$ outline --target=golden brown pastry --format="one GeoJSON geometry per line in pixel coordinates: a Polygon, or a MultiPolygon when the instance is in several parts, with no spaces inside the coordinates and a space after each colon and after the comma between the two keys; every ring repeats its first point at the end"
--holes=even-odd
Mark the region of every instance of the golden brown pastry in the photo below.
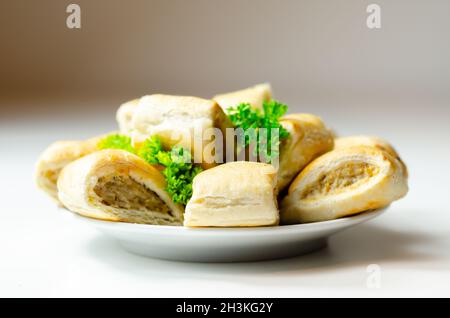
{"type": "Polygon", "coordinates": [[[330,220],[351,215],[367,210],[384,207],[406,195],[408,190],[407,179],[401,164],[397,159],[387,152],[374,147],[356,146],[331,151],[314,160],[298,175],[289,187],[288,195],[282,201],[280,214],[282,223],[289,224],[330,220]]]}
{"type": "Polygon", "coordinates": [[[289,137],[281,142],[280,147],[280,151],[278,175],[278,189],[281,191],[288,186],[292,180],[311,160],[324,153],[333,149],[333,136],[330,130],[324,124],[320,118],[314,115],[308,114],[291,114],[284,117],[280,120],[280,124],[291,133],[289,137]]]}
{"type": "Polygon", "coordinates": [[[58,201],[57,190],[56,184],[61,170],[69,163],[86,155],[98,150],[97,145],[100,140],[107,135],[101,135],[82,141],[58,141],[50,145],[41,155],[36,165],[34,178],[38,187],[44,191],[54,199],[58,201]]]}
{"type": "Polygon", "coordinates": [[[193,195],[186,207],[184,225],[191,227],[236,227],[276,225],[279,221],[279,215],[276,198],[277,193],[276,186],[276,170],[270,165],[262,163],[240,161],[227,163],[202,172],[195,177],[193,183],[193,195]]]}
{"type": "Polygon", "coordinates": [[[381,138],[373,136],[357,135],[358,136],[339,137],[335,139],[335,149],[347,148],[355,146],[369,146],[378,148],[385,151],[389,153],[395,157],[398,157],[396,150],[385,140],[381,138]]]}
{"type": "Polygon", "coordinates": [[[258,109],[262,109],[263,101],[269,101],[272,97],[272,92],[270,84],[266,83],[262,84],[259,84],[252,87],[237,91],[218,95],[214,96],[213,99],[225,110],[230,107],[234,107],[242,103],[249,103],[252,107],[258,109]]]}
{"type": "Polygon", "coordinates": [[[132,123],[132,134],[133,144],[137,147],[148,138],[157,134],[162,142],[163,146],[169,148],[175,145],[181,146],[191,150],[195,163],[201,163],[203,168],[208,168],[216,165],[217,161],[223,160],[224,156],[224,152],[222,146],[225,144],[226,128],[232,126],[231,122],[217,103],[213,101],[195,97],[162,95],[151,95],[141,98],[137,107],[134,112],[132,123]],[[216,141],[213,135],[208,135],[207,132],[212,132],[215,127],[221,135],[216,141]],[[217,146],[208,148],[212,144],[217,146]]]}
{"type": "Polygon", "coordinates": [[[116,119],[121,133],[124,134],[128,134],[131,132],[132,128],[132,120],[134,112],[138,105],[139,101],[139,99],[136,99],[129,101],[121,105],[117,111],[116,115],[116,119]]]}
{"type": "Polygon", "coordinates": [[[137,223],[171,225],[181,225],[183,221],[183,209],[181,205],[175,204],[165,190],[166,182],[161,172],[137,156],[126,151],[109,149],[95,152],[71,163],[63,169],[57,182],[59,199],[66,208],[84,216],[105,220],[137,223]]]}
{"type": "Polygon", "coordinates": [[[356,146],[366,146],[375,147],[382,150],[386,151],[399,160],[403,167],[406,175],[408,174],[406,166],[393,146],[387,141],[379,137],[362,135],[358,135],[356,136],[352,136],[335,138],[335,149],[339,149],[351,147],[356,146]]]}

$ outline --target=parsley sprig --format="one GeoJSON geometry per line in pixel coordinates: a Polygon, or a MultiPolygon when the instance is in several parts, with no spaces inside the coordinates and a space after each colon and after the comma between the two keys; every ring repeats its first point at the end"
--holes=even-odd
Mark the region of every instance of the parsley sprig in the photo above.
{"type": "Polygon", "coordinates": [[[136,151],[132,145],[130,137],[125,135],[116,134],[112,134],[103,138],[99,141],[97,145],[98,149],[102,150],[103,149],[121,149],[135,154],[137,152],[136,151]]]}
{"type": "Polygon", "coordinates": [[[182,147],[176,146],[169,151],[164,150],[160,140],[157,136],[153,136],[145,141],[138,153],[138,155],[151,164],[158,164],[164,166],[164,170],[162,172],[167,182],[167,191],[171,196],[174,202],[186,205],[192,195],[192,183],[195,176],[202,171],[202,167],[192,164],[192,161],[190,152],[182,147]]]}
{"type": "Polygon", "coordinates": [[[289,136],[289,132],[279,123],[279,119],[287,112],[288,106],[275,100],[263,101],[263,112],[258,109],[253,109],[249,103],[242,103],[235,107],[227,108],[228,116],[236,128],[242,128],[244,135],[242,139],[244,143],[244,148],[248,146],[253,147],[253,155],[262,155],[267,162],[270,162],[279,155],[279,146],[281,141],[289,136]],[[278,129],[278,134],[273,134],[271,129],[278,129]]]}

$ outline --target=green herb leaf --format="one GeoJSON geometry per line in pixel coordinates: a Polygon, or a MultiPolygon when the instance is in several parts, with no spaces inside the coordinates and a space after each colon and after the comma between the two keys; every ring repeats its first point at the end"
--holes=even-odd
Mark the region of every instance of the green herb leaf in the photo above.
{"type": "Polygon", "coordinates": [[[97,146],[100,150],[105,149],[119,149],[127,151],[134,154],[136,153],[136,151],[132,145],[131,143],[131,139],[129,136],[117,134],[113,134],[108,136],[107,136],[99,141],[97,145],[97,146]]]}
{"type": "Polygon", "coordinates": [[[186,205],[192,195],[192,183],[195,176],[202,171],[201,167],[192,164],[191,155],[189,151],[181,147],[176,146],[169,151],[163,149],[160,139],[156,136],[153,136],[145,141],[139,151],[139,156],[151,164],[158,164],[165,167],[162,172],[166,180],[167,184],[166,190],[170,195],[175,203],[180,203],[186,205]]]}
{"type": "Polygon", "coordinates": [[[138,155],[146,161],[151,164],[160,164],[161,161],[164,161],[162,157],[158,159],[157,157],[160,153],[164,153],[163,148],[161,142],[159,138],[155,136],[152,136],[145,141],[140,148],[138,152],[138,155]]]}
{"type": "Polygon", "coordinates": [[[289,133],[279,122],[280,117],[284,115],[288,110],[288,106],[275,100],[263,101],[263,112],[257,109],[252,109],[250,104],[246,103],[242,103],[227,110],[228,116],[235,127],[243,129],[244,133],[243,139],[244,141],[244,148],[254,143],[255,147],[253,149],[254,155],[259,155],[264,154],[265,159],[269,162],[280,154],[278,152],[280,141],[289,137],[289,133]],[[278,134],[272,134],[272,129],[278,129],[278,134]],[[252,134],[250,129],[255,129],[257,132],[252,134]]]}

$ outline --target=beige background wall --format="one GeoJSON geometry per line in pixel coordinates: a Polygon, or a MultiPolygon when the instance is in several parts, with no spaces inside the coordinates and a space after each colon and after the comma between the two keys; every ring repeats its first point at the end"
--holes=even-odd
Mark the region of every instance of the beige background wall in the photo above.
{"type": "Polygon", "coordinates": [[[80,95],[115,96],[122,99],[153,92],[164,92],[207,96],[264,81],[271,81],[279,98],[302,104],[314,102],[333,104],[351,102],[384,101],[437,103],[450,100],[450,2],[445,0],[374,1],[358,0],[309,1],[289,0],[157,0],[153,1],[133,0],[128,1],[112,0],[62,0],[1,0],[0,5],[0,95],[18,97],[26,95],[42,95],[67,98],[80,95]],[[65,26],[66,6],[72,2],[80,4],[82,11],[82,30],[70,30],[65,26]],[[382,30],[369,30],[365,25],[367,4],[376,2],[382,7],[382,30]]]}

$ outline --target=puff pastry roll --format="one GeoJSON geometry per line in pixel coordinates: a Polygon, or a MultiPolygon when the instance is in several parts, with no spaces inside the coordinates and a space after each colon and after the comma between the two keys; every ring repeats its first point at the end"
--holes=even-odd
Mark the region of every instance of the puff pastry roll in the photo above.
{"type": "Polygon", "coordinates": [[[294,177],[312,160],[318,156],[333,149],[333,135],[320,118],[314,115],[308,114],[292,114],[284,117],[280,120],[280,124],[290,133],[289,137],[281,142],[280,147],[280,151],[278,175],[278,188],[280,192],[287,187],[294,177]]]}
{"type": "Polygon", "coordinates": [[[144,141],[151,136],[158,135],[164,147],[170,147],[177,145],[184,147],[191,150],[195,163],[201,163],[203,168],[208,168],[216,165],[216,161],[223,160],[224,156],[223,145],[225,145],[226,127],[232,127],[231,122],[217,103],[213,101],[194,97],[163,95],[149,95],[140,99],[139,103],[134,112],[132,123],[132,136],[133,144],[138,147],[144,141]],[[218,128],[222,135],[221,140],[215,140],[213,136],[206,133],[211,128],[218,128]],[[207,152],[206,146],[215,142],[217,146],[215,149],[220,151],[220,153],[212,152],[207,152]]]}
{"type": "Polygon", "coordinates": [[[136,99],[132,100],[122,104],[118,109],[116,113],[116,120],[118,124],[120,132],[124,134],[128,134],[131,132],[132,128],[132,120],[134,113],[135,109],[136,109],[139,102],[139,99],[136,99]]]}
{"type": "Polygon", "coordinates": [[[183,210],[181,206],[174,203],[165,190],[166,182],[161,172],[137,156],[126,151],[109,149],[99,151],[72,162],[63,169],[57,182],[59,199],[69,210],[85,216],[105,220],[138,223],[168,225],[181,225],[183,221],[183,210]]]}
{"type": "Polygon", "coordinates": [[[331,151],[314,160],[297,176],[289,188],[288,194],[281,202],[281,217],[282,223],[288,224],[329,220],[354,214],[367,210],[383,207],[406,195],[408,189],[406,176],[400,162],[388,152],[373,147],[361,146],[355,146],[331,151]]]}
{"type": "Polygon", "coordinates": [[[368,146],[377,148],[383,150],[387,152],[399,160],[402,165],[405,174],[408,174],[407,168],[406,166],[393,146],[387,141],[381,138],[374,136],[359,135],[355,136],[341,137],[335,139],[335,149],[339,149],[357,146],[368,146]]]}
{"type": "Polygon", "coordinates": [[[272,90],[270,84],[266,83],[262,84],[259,84],[252,87],[237,91],[218,95],[214,96],[213,99],[225,110],[230,107],[234,107],[242,103],[249,103],[252,107],[258,109],[262,109],[263,101],[269,101],[272,97],[272,90]]]}
{"type": "Polygon", "coordinates": [[[385,151],[389,153],[395,157],[398,157],[396,150],[385,140],[381,138],[373,136],[357,135],[358,136],[339,137],[335,139],[335,149],[347,148],[355,146],[369,146],[378,148],[385,151]]]}
{"type": "Polygon", "coordinates": [[[227,163],[202,172],[195,177],[193,183],[193,195],[186,207],[184,225],[190,227],[238,227],[275,225],[279,223],[279,213],[277,208],[276,171],[273,166],[263,163],[238,161],[227,163]]]}
{"type": "Polygon", "coordinates": [[[39,158],[35,168],[35,172],[34,176],[36,185],[58,202],[57,189],[57,180],[62,169],[69,163],[86,155],[98,150],[97,145],[100,140],[107,135],[102,135],[83,141],[58,141],[52,144],[43,152],[39,158]]]}

